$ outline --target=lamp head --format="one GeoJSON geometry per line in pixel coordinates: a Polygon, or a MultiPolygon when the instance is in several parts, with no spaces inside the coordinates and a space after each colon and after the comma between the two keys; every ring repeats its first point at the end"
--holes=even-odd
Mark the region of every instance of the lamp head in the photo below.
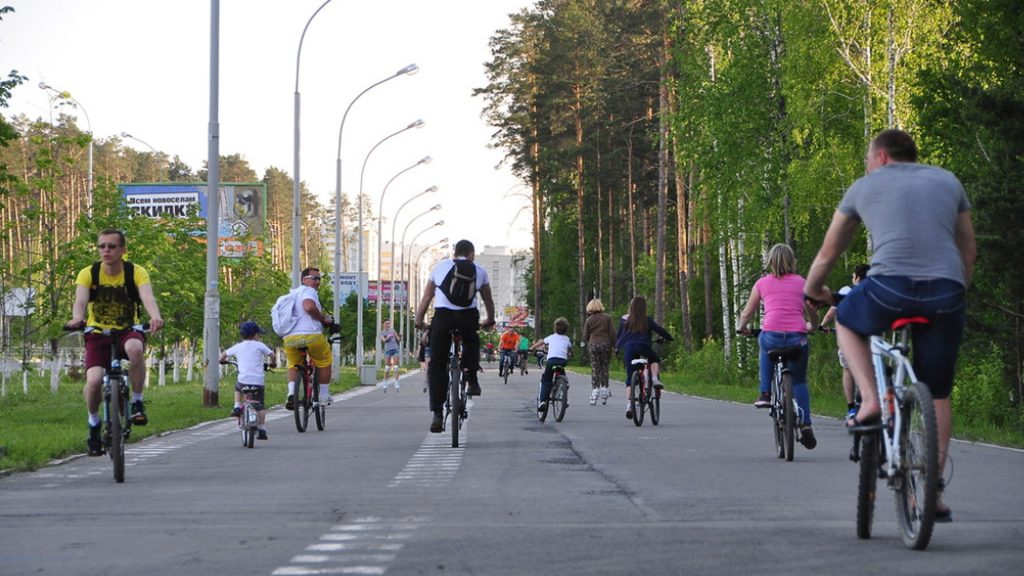
{"type": "Polygon", "coordinates": [[[418,119],[407,126],[407,129],[416,128],[421,128],[425,123],[422,119],[418,119]]]}
{"type": "Polygon", "coordinates": [[[38,85],[39,88],[44,90],[53,89],[49,85],[44,82],[40,81],[38,85]]]}
{"type": "Polygon", "coordinates": [[[435,185],[433,185],[426,190],[426,192],[436,192],[438,191],[438,187],[435,185]]]}
{"type": "Polygon", "coordinates": [[[441,210],[442,206],[440,203],[438,203],[431,208],[431,211],[441,210]]]}
{"type": "Polygon", "coordinates": [[[446,223],[445,222],[444,220],[441,220],[434,224],[435,227],[442,226],[446,223]]]}
{"type": "Polygon", "coordinates": [[[418,164],[428,164],[432,162],[432,157],[428,155],[427,155],[418,162],[418,164]]]}
{"type": "Polygon", "coordinates": [[[120,134],[121,137],[124,138],[132,138],[131,134],[128,133],[124,131],[123,130],[120,134]]]}
{"type": "Polygon", "coordinates": [[[406,75],[414,75],[419,71],[419,67],[414,63],[412,63],[399,70],[395,75],[397,76],[405,74],[406,75]]]}

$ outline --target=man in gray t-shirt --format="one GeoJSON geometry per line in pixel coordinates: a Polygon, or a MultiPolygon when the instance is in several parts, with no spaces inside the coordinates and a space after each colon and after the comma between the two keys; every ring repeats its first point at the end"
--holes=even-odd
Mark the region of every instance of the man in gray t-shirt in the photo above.
{"type": "MultiPolygon", "coordinates": [[[[834,264],[851,242],[862,221],[867,228],[875,247],[868,278],[856,286],[838,305],[836,322],[839,345],[863,399],[859,411],[847,420],[847,427],[854,431],[877,427],[881,410],[870,355],[869,336],[888,330],[892,322],[900,317],[923,316],[930,322],[912,330],[914,373],[932,389],[938,432],[940,479],[951,435],[952,417],[950,400],[956,358],[963,332],[965,295],[976,257],[976,245],[969,205],[962,185],[951,172],[935,167],[917,164],[917,147],[910,135],[900,130],[885,130],[870,142],[866,158],[867,174],[850,187],[838,207],[818,253],[807,274],[805,294],[816,301],[833,303],[832,294],[824,284],[834,264]]],[[[942,502],[938,503],[936,521],[952,521],[952,511],[942,502]]]]}

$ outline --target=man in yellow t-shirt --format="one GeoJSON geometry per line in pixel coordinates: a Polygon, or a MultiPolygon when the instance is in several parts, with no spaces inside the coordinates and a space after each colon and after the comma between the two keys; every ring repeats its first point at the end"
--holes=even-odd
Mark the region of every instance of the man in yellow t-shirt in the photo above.
{"type": "MultiPolygon", "coordinates": [[[[126,250],[125,236],[120,230],[106,229],[99,233],[97,245],[100,255],[97,284],[93,284],[92,265],[83,268],[77,276],[75,299],[69,328],[95,327],[101,329],[125,329],[138,322],[137,313],[139,302],[144,307],[149,317],[150,332],[156,332],[164,325],[153,292],[148,272],[140,266],[126,263],[123,258],[126,250]],[[125,279],[126,266],[131,268],[137,295],[130,292],[125,279]]],[[[87,441],[90,457],[104,454],[100,433],[100,419],[101,387],[104,371],[111,361],[111,338],[117,338],[122,352],[130,363],[128,374],[132,390],[131,418],[134,425],[148,424],[143,402],[143,388],[145,377],[144,347],[145,335],[138,332],[129,332],[113,337],[95,333],[85,334],[85,353],[86,383],[82,392],[87,406],[89,425],[89,437],[87,441]]]]}

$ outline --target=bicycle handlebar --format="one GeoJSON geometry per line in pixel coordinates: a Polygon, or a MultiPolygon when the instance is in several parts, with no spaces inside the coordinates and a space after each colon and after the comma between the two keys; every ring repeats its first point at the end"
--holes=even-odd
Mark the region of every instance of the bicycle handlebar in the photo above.
{"type": "Polygon", "coordinates": [[[62,327],[65,332],[76,332],[80,331],[84,334],[99,333],[104,336],[113,336],[123,334],[129,332],[136,332],[145,333],[149,331],[150,327],[150,323],[145,323],[135,324],[126,328],[115,328],[103,329],[93,326],[87,326],[83,324],[75,325],[67,324],[62,327]]]}

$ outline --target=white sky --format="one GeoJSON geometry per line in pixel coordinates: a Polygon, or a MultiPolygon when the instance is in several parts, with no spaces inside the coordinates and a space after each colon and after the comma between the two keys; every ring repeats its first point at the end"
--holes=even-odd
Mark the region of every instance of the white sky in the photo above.
{"type": "MultiPolygon", "coordinates": [[[[342,140],[343,192],[354,202],[366,153],[383,138],[420,118],[426,125],[390,139],[370,155],[363,184],[377,214],[382,188],[394,175],[428,155],[434,160],[400,175],[389,187],[384,201],[385,237],[390,236],[390,220],[407,199],[435,184],[440,191],[412,200],[397,216],[398,235],[413,218],[438,202],[443,210],[420,218],[410,227],[407,240],[441,218],[447,225],[424,233],[417,242],[469,238],[481,252],[485,246],[529,247],[531,219],[526,188],[505,169],[495,170],[504,153],[487,148],[492,130],[480,116],[484,103],[470,92],[486,83],[483,64],[490,59],[488,40],[496,29],[508,27],[508,14],[533,5],[533,0],[333,0],[312,20],[302,48],[299,88],[301,96],[301,178],[327,206],[335,188],[338,132],[345,109],[362,90],[413,62],[420,66],[419,74],[392,79],[361,96],[348,115],[342,140]]],[[[49,93],[38,87],[40,81],[69,93],[85,107],[97,140],[128,132],[160,151],[179,156],[194,169],[202,168],[208,149],[211,1],[201,0],[0,0],[16,9],[0,22],[0,76],[16,69],[30,80],[15,89],[5,116],[21,113],[49,120],[49,93]]],[[[261,178],[266,167],[275,166],[294,176],[293,145],[296,54],[304,25],[324,0],[220,0],[220,154],[241,154],[261,178]]],[[[125,144],[146,152],[145,145],[125,138],[125,144]]],[[[78,126],[88,129],[83,115],[78,126]]]]}

